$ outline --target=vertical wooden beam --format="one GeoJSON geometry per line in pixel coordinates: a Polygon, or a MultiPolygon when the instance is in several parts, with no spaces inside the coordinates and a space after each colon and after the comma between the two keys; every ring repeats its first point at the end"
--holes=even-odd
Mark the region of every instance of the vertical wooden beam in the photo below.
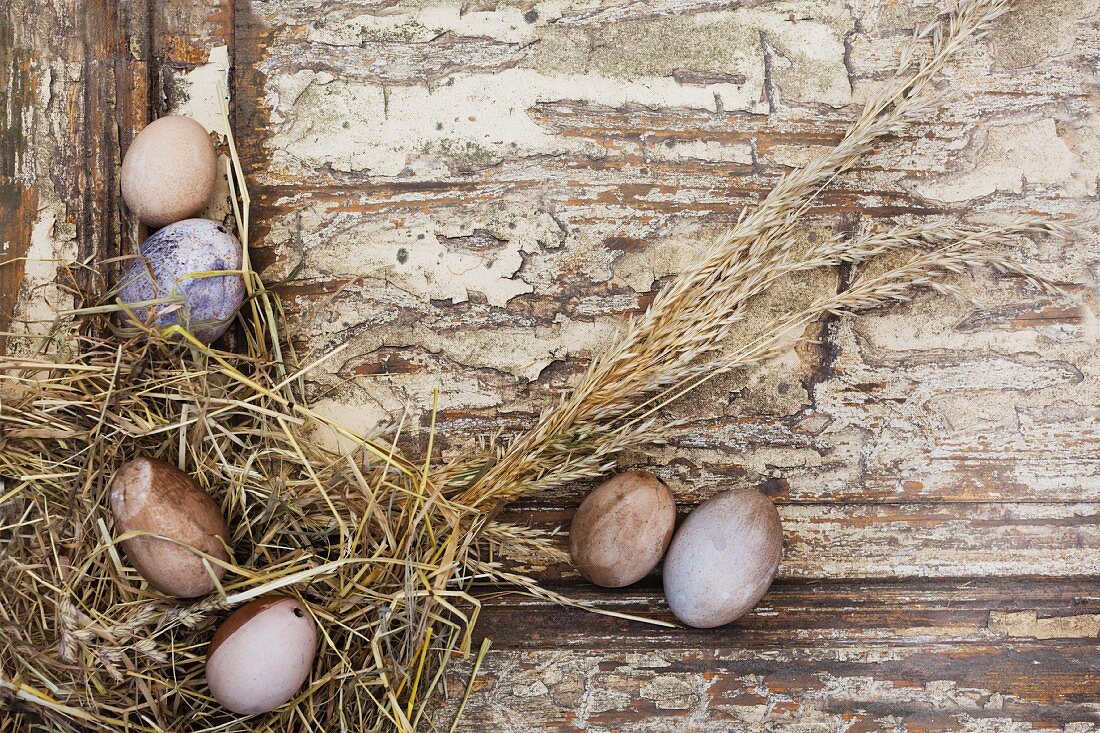
{"type": "Polygon", "coordinates": [[[10,325],[24,273],[22,258],[26,256],[36,211],[37,190],[30,182],[27,155],[29,130],[26,126],[26,111],[35,107],[38,74],[34,66],[34,55],[31,49],[16,44],[14,15],[21,4],[17,2],[0,12],[0,123],[0,353],[5,353],[7,342],[6,332],[10,325]]]}
{"type": "MultiPolygon", "coordinates": [[[[106,275],[95,265],[125,249],[127,236],[120,219],[118,173],[122,149],[148,116],[149,0],[93,0],[58,4],[40,0],[13,0],[0,14],[0,111],[0,207],[0,332],[9,330],[17,307],[41,306],[46,309],[55,305],[26,287],[28,257],[35,236],[41,237],[46,249],[62,241],[76,240],[76,258],[91,265],[60,285],[80,303],[99,297],[106,275]]],[[[0,334],[0,354],[8,349],[8,338],[0,334]]]]}

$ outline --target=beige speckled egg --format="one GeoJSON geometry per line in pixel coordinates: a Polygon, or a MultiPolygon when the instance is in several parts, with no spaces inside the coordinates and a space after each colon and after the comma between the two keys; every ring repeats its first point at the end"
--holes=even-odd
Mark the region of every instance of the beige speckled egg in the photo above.
{"type": "MultiPolygon", "coordinates": [[[[138,458],[123,465],[114,475],[110,488],[110,504],[114,515],[116,532],[121,535],[133,531],[149,532],[172,540],[148,536],[133,537],[121,543],[127,557],[140,574],[155,588],[168,595],[189,598],[207,594],[216,587],[201,557],[188,549],[185,545],[226,562],[229,558],[224,543],[229,541],[227,527],[219,508],[202,488],[189,476],[170,464],[145,458],[138,458]]],[[[209,562],[214,575],[220,579],[226,570],[209,562]]]]}
{"type": "Polygon", "coordinates": [[[217,175],[217,162],[213,145],[205,128],[192,118],[181,116],[166,116],[152,122],[135,137],[125,155],[121,169],[121,186],[123,198],[132,213],[149,226],[158,227],[195,216],[206,206],[214,191],[217,175]]]}
{"type": "Polygon", "coordinates": [[[663,575],[665,596],[672,611],[685,625],[701,628],[710,628],[730,623],[752,609],[770,587],[782,554],[783,534],[779,514],[768,497],[751,488],[720,493],[702,504],[689,515],[675,535],[665,560],[663,575]]]}
{"type": "Polygon", "coordinates": [[[245,605],[229,616],[217,630],[207,652],[206,676],[212,695],[225,707],[234,712],[248,714],[267,712],[290,700],[301,687],[311,669],[317,646],[317,628],[309,612],[297,599],[284,596],[264,596],[245,605]]]}
{"type": "Polygon", "coordinates": [[[659,562],[673,534],[676,512],[673,494],[656,476],[648,472],[634,471],[621,474],[606,481],[587,496],[580,506],[570,526],[570,551],[573,562],[581,573],[593,583],[606,587],[621,587],[634,583],[646,576],[659,562]]]}

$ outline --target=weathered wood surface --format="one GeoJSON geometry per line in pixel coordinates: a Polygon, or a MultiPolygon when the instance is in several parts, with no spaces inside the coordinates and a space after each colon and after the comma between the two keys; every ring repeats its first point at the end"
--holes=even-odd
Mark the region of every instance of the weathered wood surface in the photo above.
{"type": "MultiPolygon", "coordinates": [[[[503,647],[477,682],[467,730],[719,731],[730,730],[1027,730],[1030,726],[1089,731],[1096,700],[1096,671],[1100,656],[1095,643],[1082,643],[1081,638],[1097,632],[1097,599],[1074,604],[1080,585],[1062,581],[951,581],[907,585],[858,582],[778,583],[748,619],[716,631],[645,632],[620,621],[546,609],[537,603],[511,600],[490,605],[484,628],[503,647]]],[[[645,612],[652,601],[651,593],[615,594],[617,611],[645,612]]]]}
{"type": "Polygon", "coordinates": [[[93,283],[86,271],[70,278],[57,278],[57,261],[103,261],[117,254],[123,226],[120,218],[117,176],[121,149],[147,117],[145,76],[147,67],[146,38],[150,30],[142,3],[135,0],[124,11],[114,2],[49,2],[45,0],[15,0],[0,8],[0,110],[4,114],[0,126],[0,239],[0,351],[5,349],[11,332],[21,338],[19,349],[36,348],[34,336],[47,330],[58,312],[73,308],[93,283]]]}
{"type": "MultiPolygon", "coordinates": [[[[938,118],[892,140],[824,195],[806,225],[807,238],[923,217],[979,221],[1032,212],[1072,218],[1080,230],[1066,243],[1022,243],[1019,258],[1066,286],[1066,298],[1043,297],[1011,280],[984,275],[961,282],[980,307],[923,296],[904,306],[815,328],[816,342],[756,371],[717,379],[670,413],[693,420],[691,436],[631,462],[655,469],[675,489],[684,510],[727,486],[758,485],[776,500],[786,525],[786,553],[776,586],[754,613],[729,627],[709,632],[656,629],[510,597],[487,598],[480,631],[494,640],[459,730],[717,731],[732,730],[1096,730],[1100,725],[1100,363],[1097,350],[1100,4],[1095,0],[1030,1],[950,69],[938,118]]],[[[313,384],[324,408],[363,428],[397,413],[422,444],[433,390],[440,390],[439,431],[446,454],[495,429],[519,430],[562,391],[628,315],[644,308],[661,282],[691,259],[696,243],[722,231],[786,169],[836,141],[859,102],[889,70],[908,35],[940,6],[923,0],[687,1],[575,3],[160,0],[145,9],[123,2],[118,26],[139,39],[119,46],[145,83],[122,110],[137,128],[144,112],[209,113],[226,66],[232,65],[233,112],[262,234],[256,256],[291,306],[302,347],[323,354],[344,346],[313,384]]],[[[8,87],[4,107],[31,110],[3,132],[38,157],[4,158],[23,186],[4,190],[3,246],[23,252],[36,241],[93,252],[97,220],[65,171],[84,151],[52,143],[65,93],[79,109],[91,80],[84,51],[72,51],[66,76],[54,71],[49,97],[8,87]]],[[[657,575],[624,592],[594,590],[566,568],[535,558],[507,558],[557,590],[615,609],[667,618],[657,575]]],[[[547,528],[565,527],[586,485],[514,506],[505,518],[547,528]]],[[[21,309],[35,306],[50,274],[1,271],[0,307],[22,281],[21,309]]],[[[851,273],[840,271],[790,284],[762,307],[844,285],[851,273]]],[[[85,43],[77,11],[44,47],[85,43]]],[[[23,70],[29,47],[16,46],[4,67],[23,70]]],[[[459,694],[469,665],[454,669],[450,690],[459,694]]],[[[110,202],[114,183],[108,177],[94,200],[110,202]]]]}

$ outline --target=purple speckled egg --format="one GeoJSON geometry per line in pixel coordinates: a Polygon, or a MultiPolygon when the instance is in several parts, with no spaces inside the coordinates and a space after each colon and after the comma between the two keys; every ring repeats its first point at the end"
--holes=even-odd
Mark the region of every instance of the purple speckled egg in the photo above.
{"type": "Polygon", "coordinates": [[[118,297],[124,303],[130,304],[182,296],[182,300],[134,307],[134,316],[146,323],[155,318],[157,326],[163,329],[178,323],[204,343],[211,343],[226,331],[244,300],[245,288],[242,275],[238,272],[221,275],[195,275],[199,273],[225,270],[238,271],[242,268],[242,247],[237,238],[218,223],[204,219],[186,219],[160,229],[143,242],[140,248],[141,257],[128,260],[123,271],[118,297]]]}

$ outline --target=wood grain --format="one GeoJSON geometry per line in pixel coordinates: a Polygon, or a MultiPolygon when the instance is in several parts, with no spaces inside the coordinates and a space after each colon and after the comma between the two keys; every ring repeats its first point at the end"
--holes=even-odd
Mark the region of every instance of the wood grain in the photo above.
{"type": "MultiPolygon", "coordinates": [[[[1064,244],[1026,243],[1020,257],[1067,286],[1067,298],[1046,299],[1003,279],[981,276],[962,283],[980,306],[920,296],[912,304],[855,320],[825,322],[814,333],[820,341],[753,372],[719,379],[668,413],[692,422],[690,436],[629,462],[657,471],[676,491],[683,511],[726,487],[758,485],[777,501],[786,526],[786,553],[777,587],[751,616],[720,632],[664,631],[508,596],[487,602],[481,630],[496,642],[475,684],[460,730],[664,731],[699,730],[1093,730],[1096,724],[1097,524],[1097,335],[1094,316],[1095,168],[1082,144],[1096,124],[1097,9],[1044,1],[997,29],[1019,40],[984,43],[953,66],[939,117],[892,140],[820,198],[803,233],[808,240],[918,217],[991,220],[1030,210],[1085,221],[1080,237],[1064,244]]],[[[238,110],[247,147],[263,233],[258,259],[271,279],[295,276],[281,288],[309,351],[343,350],[315,385],[330,412],[365,428],[401,410],[421,446],[432,390],[440,391],[443,455],[460,453],[474,436],[521,430],[570,383],[626,316],[645,307],[656,287],[764,193],[781,173],[839,139],[857,101],[888,72],[912,25],[927,21],[932,9],[907,3],[704,3],[431,6],[330,3],[325,8],[281,2],[238,5],[238,110]]],[[[568,566],[515,554],[505,562],[564,592],[607,608],[669,619],[656,573],[634,589],[609,594],[586,585],[568,566]]],[[[512,506],[501,519],[563,531],[589,484],[512,506]]],[[[843,271],[791,283],[758,305],[761,319],[793,300],[843,286],[851,274],[843,271]]],[[[456,698],[468,666],[450,678],[456,698]]]]}
{"type": "Polygon", "coordinates": [[[122,148],[148,117],[148,37],[151,31],[143,0],[46,3],[39,0],[16,0],[6,5],[0,17],[0,53],[5,81],[0,94],[5,112],[0,127],[4,153],[0,153],[0,186],[4,215],[0,223],[0,350],[35,351],[58,313],[96,297],[104,282],[101,272],[110,268],[63,268],[63,263],[107,261],[131,242],[131,230],[123,224],[117,180],[122,148]]]}
{"type": "MultiPolygon", "coordinates": [[[[940,5],[923,1],[662,0],[582,3],[182,0],[90,4],[66,17],[39,0],[16,0],[14,44],[0,32],[0,60],[13,83],[0,90],[4,110],[31,109],[30,115],[4,115],[1,157],[4,259],[39,249],[100,256],[134,233],[115,212],[112,160],[148,115],[184,110],[209,91],[212,50],[225,46],[232,66],[233,116],[260,227],[254,257],[287,303],[304,353],[338,354],[312,376],[318,408],[364,430],[394,416],[404,420],[410,452],[424,447],[432,393],[439,389],[440,456],[459,454],[481,435],[523,430],[573,382],[593,353],[674,274],[787,171],[838,140],[861,100],[888,74],[913,27],[926,24],[940,5]]],[[[1066,287],[1064,297],[1043,296],[1013,280],[982,274],[959,282],[975,305],[928,296],[856,319],[816,323],[810,343],[757,370],[721,377],[666,413],[689,421],[689,435],[624,463],[654,470],[676,491],[681,513],[725,487],[758,486],[777,502],[787,531],[778,583],[752,615],[720,630],[659,629],[486,591],[480,632],[494,640],[458,730],[647,731],[1092,731],[1100,727],[1100,536],[1100,330],[1097,325],[1100,1],[1040,0],[1023,4],[945,74],[937,116],[891,139],[818,199],[801,233],[806,241],[913,220],[996,221],[1024,213],[1057,215],[1078,225],[1067,242],[1021,242],[1016,256],[1066,287]]],[[[633,588],[610,593],[587,585],[569,567],[513,552],[504,561],[561,592],[608,609],[668,619],[657,572],[633,588]]],[[[0,317],[15,304],[17,320],[63,293],[46,272],[0,267],[0,317]]],[[[502,519],[564,532],[588,484],[510,507],[502,519]]],[[[790,303],[845,286],[853,273],[841,269],[784,284],[757,304],[750,330],[790,303]]],[[[454,668],[436,719],[445,730],[466,681],[469,663],[454,668]]]]}
{"type": "MultiPolygon", "coordinates": [[[[917,586],[892,582],[778,583],[752,614],[720,630],[654,629],[577,611],[552,611],[539,602],[498,599],[487,603],[481,629],[502,648],[488,655],[464,727],[469,730],[640,731],[663,730],[1027,730],[1053,727],[1068,730],[1093,729],[1098,648],[1078,619],[1096,617],[1096,598],[1081,598],[1078,584],[1046,580],[1010,581],[985,579],[968,582],[928,581],[917,586]],[[1056,670],[1057,674],[1036,674],[1036,670],[1056,670]]],[[[613,593],[596,591],[580,595],[625,612],[645,612],[650,596],[643,591],[613,593]]]]}
{"type": "Polygon", "coordinates": [[[32,72],[28,49],[16,47],[12,22],[9,17],[0,27],[0,61],[6,82],[0,89],[0,101],[6,122],[0,132],[0,204],[4,214],[0,227],[0,239],[3,243],[0,253],[0,267],[0,351],[4,350],[7,339],[6,335],[15,307],[17,294],[22,284],[23,266],[16,266],[15,261],[25,256],[30,243],[37,198],[35,189],[24,181],[19,180],[23,165],[20,155],[28,146],[22,110],[34,108],[37,88],[36,75],[32,72]]]}

